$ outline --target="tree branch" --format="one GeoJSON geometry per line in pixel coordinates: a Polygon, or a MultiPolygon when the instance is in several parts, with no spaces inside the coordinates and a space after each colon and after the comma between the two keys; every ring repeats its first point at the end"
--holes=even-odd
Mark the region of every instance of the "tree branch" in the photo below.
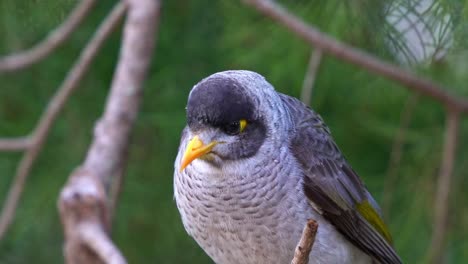
{"type": "Polygon", "coordinates": [[[322,49],[323,51],[340,59],[360,66],[369,71],[398,82],[408,88],[438,101],[444,104],[446,108],[462,112],[468,112],[468,100],[458,96],[454,96],[441,86],[427,79],[418,77],[413,74],[406,71],[395,65],[382,61],[371,55],[348,45],[344,44],[312,27],[287,11],[273,1],[269,0],[243,0],[247,3],[252,6],[265,15],[280,23],[308,43],[322,49]]]}
{"type": "Polygon", "coordinates": [[[128,15],[125,23],[119,61],[115,72],[105,110],[102,117],[96,125],[93,139],[84,162],[70,177],[59,198],[58,204],[65,235],[65,256],[67,263],[127,263],[119,251],[113,244],[109,238],[110,220],[110,209],[109,198],[106,191],[113,177],[124,168],[126,162],[125,155],[130,139],[131,130],[136,118],[141,98],[143,82],[147,73],[152,56],[159,15],[159,1],[151,0],[127,0],[128,8],[128,15]]]}
{"type": "Polygon", "coordinates": [[[0,138],[0,151],[22,151],[30,147],[31,143],[31,141],[30,137],[22,137],[20,138],[10,138],[12,139],[4,138],[0,138]]]}
{"type": "Polygon", "coordinates": [[[304,79],[301,94],[301,101],[307,105],[309,105],[311,101],[312,93],[316,77],[322,59],[323,51],[319,48],[315,48],[310,57],[308,67],[305,78],[304,79]]]}
{"type": "Polygon", "coordinates": [[[295,250],[294,257],[291,263],[292,264],[307,264],[309,260],[309,256],[314,242],[318,227],[318,223],[315,220],[309,219],[307,223],[304,228],[301,238],[295,250]]]}
{"type": "Polygon", "coordinates": [[[433,224],[434,222],[434,229],[428,253],[429,259],[429,263],[442,263],[443,252],[446,242],[446,236],[448,229],[449,206],[449,202],[452,178],[454,164],[454,160],[456,155],[456,151],[460,121],[460,113],[456,112],[448,112],[447,117],[446,132],[445,136],[443,153],[440,172],[439,173],[437,184],[437,189],[434,206],[435,210],[433,224]]]}
{"type": "Polygon", "coordinates": [[[101,46],[114,30],[123,16],[125,11],[125,5],[121,3],[117,5],[109,16],[103,23],[96,32],[81,54],[78,60],[68,74],[66,78],[48,105],[40,120],[31,137],[31,145],[24,154],[17,169],[15,178],[13,183],[9,190],[0,219],[0,239],[3,237],[13,219],[18,202],[23,190],[24,185],[32,167],[42,147],[52,126],[71,94],[78,86],[78,85],[101,46]]]}
{"type": "Polygon", "coordinates": [[[79,25],[84,19],[90,11],[96,0],[82,0],[63,23],[56,29],[49,34],[47,38],[29,50],[7,56],[2,58],[0,56],[0,72],[9,72],[19,70],[35,64],[49,55],[58,47],[68,39],[71,34],[79,25]]]}

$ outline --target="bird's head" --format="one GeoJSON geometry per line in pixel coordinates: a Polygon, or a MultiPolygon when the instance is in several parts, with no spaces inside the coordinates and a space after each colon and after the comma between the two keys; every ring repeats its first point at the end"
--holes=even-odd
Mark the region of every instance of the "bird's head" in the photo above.
{"type": "Polygon", "coordinates": [[[193,87],[188,99],[187,110],[187,122],[188,132],[182,142],[181,148],[186,148],[179,165],[179,171],[183,170],[196,159],[200,159],[220,167],[230,162],[253,157],[267,140],[271,141],[272,135],[280,127],[279,112],[274,109],[280,105],[281,101],[274,89],[261,75],[248,71],[227,71],[214,74],[204,79],[193,87]]]}

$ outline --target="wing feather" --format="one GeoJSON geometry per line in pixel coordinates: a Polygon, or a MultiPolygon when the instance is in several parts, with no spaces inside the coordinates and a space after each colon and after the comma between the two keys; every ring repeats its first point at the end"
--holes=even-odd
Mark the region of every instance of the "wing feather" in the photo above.
{"type": "MultiPolygon", "coordinates": [[[[281,94],[282,101],[288,108],[295,123],[295,127],[290,146],[296,158],[302,166],[304,174],[304,191],[306,195],[319,209],[324,217],[328,220],[346,237],[359,248],[380,262],[386,264],[402,263],[391,244],[384,236],[385,232],[381,233],[355,208],[357,204],[368,203],[376,213],[376,217],[380,217],[380,210],[358,176],[347,163],[331,137],[329,130],[319,116],[299,101],[291,97],[281,94]]],[[[382,219],[377,219],[382,223],[382,219]]]]}

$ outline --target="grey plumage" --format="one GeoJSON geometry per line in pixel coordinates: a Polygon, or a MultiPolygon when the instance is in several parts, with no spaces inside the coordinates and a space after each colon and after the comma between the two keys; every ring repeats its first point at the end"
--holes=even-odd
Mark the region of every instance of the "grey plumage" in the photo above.
{"type": "Polygon", "coordinates": [[[279,93],[260,75],[247,71],[228,71],[215,74],[203,80],[192,89],[189,98],[187,113],[188,125],[183,132],[179,152],[175,164],[174,186],[176,202],[186,230],[216,263],[290,263],[304,225],[309,217],[319,222],[319,228],[309,263],[372,263],[372,259],[385,263],[402,263],[383,233],[376,229],[375,223],[370,223],[356,209],[357,204],[368,203],[376,212],[380,211],[358,176],[350,167],[331,138],[329,130],[318,115],[295,99],[279,93]],[[221,142],[205,155],[195,160],[182,171],[180,165],[189,140],[196,135],[205,143],[215,141],[221,142]],[[236,121],[246,119],[248,124],[244,132],[236,130],[236,121]]]}

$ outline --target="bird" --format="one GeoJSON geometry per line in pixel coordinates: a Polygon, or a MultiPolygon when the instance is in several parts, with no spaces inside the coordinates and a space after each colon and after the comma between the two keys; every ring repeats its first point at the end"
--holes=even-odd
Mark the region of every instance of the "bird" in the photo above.
{"type": "Polygon", "coordinates": [[[174,197],[184,228],[213,261],[220,264],[249,263],[290,263],[306,222],[311,218],[318,223],[318,229],[308,263],[354,263],[372,263],[393,264],[402,262],[392,245],[391,235],[382,217],[380,208],[357,174],[348,163],[334,141],[328,128],[319,114],[295,98],[278,92],[263,76],[253,71],[241,70],[228,70],[210,75],[195,85],[189,93],[186,110],[187,123],[182,132],[179,149],[174,166],[174,197]]]}

